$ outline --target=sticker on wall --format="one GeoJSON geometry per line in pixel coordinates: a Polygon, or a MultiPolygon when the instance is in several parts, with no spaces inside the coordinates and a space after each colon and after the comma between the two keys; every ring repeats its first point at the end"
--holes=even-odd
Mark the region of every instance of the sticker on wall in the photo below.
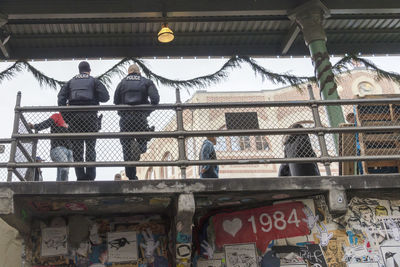
{"type": "Polygon", "coordinates": [[[41,256],[45,257],[46,256],[53,256],[66,255],[68,254],[67,241],[67,228],[65,227],[50,227],[48,228],[42,228],[42,233],[41,256]]]}
{"type": "Polygon", "coordinates": [[[107,233],[108,255],[108,262],[124,262],[133,261],[138,259],[138,254],[137,237],[136,232],[115,232],[107,233]]]}
{"type": "Polygon", "coordinates": [[[144,239],[144,243],[140,243],[141,249],[142,247],[145,251],[145,253],[144,253],[146,258],[149,259],[153,257],[155,253],[155,251],[160,245],[160,241],[155,241],[152,232],[148,227],[146,230],[147,231],[142,231],[142,235],[144,239]]]}
{"type": "Polygon", "coordinates": [[[400,246],[381,246],[380,249],[381,249],[381,253],[383,257],[384,262],[386,267],[395,267],[400,266],[400,246]]]}
{"type": "Polygon", "coordinates": [[[333,236],[333,233],[328,232],[327,229],[327,228],[324,223],[319,223],[321,224],[317,224],[317,226],[319,234],[317,234],[317,238],[320,240],[320,244],[323,248],[324,247],[328,246],[330,240],[333,236]]]}
{"type": "Polygon", "coordinates": [[[181,244],[183,243],[176,245],[176,258],[179,259],[185,259],[190,258],[191,254],[191,243],[181,244]]]}
{"type": "Polygon", "coordinates": [[[210,245],[206,240],[202,240],[204,241],[201,244],[201,246],[204,250],[203,256],[206,256],[208,260],[209,259],[213,259],[214,255],[214,251],[215,249],[214,244],[210,245]]]}
{"type": "Polygon", "coordinates": [[[314,228],[315,224],[318,222],[319,218],[319,216],[317,215],[315,216],[311,209],[307,206],[302,209],[304,213],[306,216],[306,218],[303,218],[303,221],[307,223],[307,227],[308,227],[310,231],[314,228]]]}
{"type": "Polygon", "coordinates": [[[226,267],[257,267],[258,265],[256,246],[254,243],[247,243],[249,244],[245,244],[225,245],[224,247],[226,263],[226,267]]]}
{"type": "Polygon", "coordinates": [[[198,261],[197,262],[197,267],[221,267],[222,265],[222,261],[220,260],[200,260],[198,261]]]}

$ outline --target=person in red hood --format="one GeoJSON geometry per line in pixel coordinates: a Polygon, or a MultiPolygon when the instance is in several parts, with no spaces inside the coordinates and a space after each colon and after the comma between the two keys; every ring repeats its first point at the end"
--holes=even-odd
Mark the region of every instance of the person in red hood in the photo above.
{"type": "MultiPolygon", "coordinates": [[[[51,139],[51,146],[50,155],[51,159],[55,162],[73,162],[73,153],[71,149],[72,145],[70,139],[51,139]]],[[[56,113],[51,115],[48,119],[42,122],[37,124],[33,124],[29,123],[29,128],[39,131],[50,128],[51,133],[68,133],[69,131],[68,126],[60,113],[56,113]]],[[[57,181],[68,181],[69,167],[57,167],[57,181]]]]}

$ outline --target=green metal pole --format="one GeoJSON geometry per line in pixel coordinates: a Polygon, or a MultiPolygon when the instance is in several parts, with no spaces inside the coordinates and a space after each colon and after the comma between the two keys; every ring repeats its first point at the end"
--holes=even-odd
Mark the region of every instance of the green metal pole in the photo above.
{"type": "MultiPolygon", "coordinates": [[[[337,87],[335,81],[334,75],[332,71],[332,66],[329,60],[329,54],[328,54],[325,40],[315,40],[311,42],[310,41],[309,46],[310,53],[314,65],[315,73],[321,93],[321,97],[326,100],[335,99],[340,99],[337,91],[337,87]]],[[[328,118],[331,126],[334,127],[338,127],[340,124],[345,122],[343,112],[341,106],[327,106],[326,109],[328,118]]],[[[338,136],[339,135],[335,134],[335,143],[337,149],[338,147],[338,136]]]]}
{"type": "MultiPolygon", "coordinates": [[[[333,99],[340,99],[336,89],[337,88],[332,70],[332,66],[329,60],[329,56],[326,45],[326,36],[323,25],[323,19],[330,16],[330,10],[319,0],[309,0],[292,10],[288,11],[288,17],[299,26],[303,34],[304,40],[310,51],[315,71],[315,75],[317,79],[321,94],[321,97],[326,100],[333,99]]],[[[338,127],[340,123],[344,123],[344,118],[342,110],[340,106],[327,106],[326,110],[329,122],[332,127],[338,127]]],[[[334,139],[337,151],[338,149],[338,135],[334,134],[334,139]]]]}

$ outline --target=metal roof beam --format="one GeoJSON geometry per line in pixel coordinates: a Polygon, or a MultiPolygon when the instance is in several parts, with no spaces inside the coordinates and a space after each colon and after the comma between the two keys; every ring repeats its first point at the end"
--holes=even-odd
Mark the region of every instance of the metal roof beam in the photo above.
{"type": "MultiPolygon", "coordinates": [[[[166,58],[167,56],[176,58],[183,57],[219,57],[224,56],[228,57],[237,54],[253,56],[276,57],[281,53],[280,47],[274,44],[266,45],[232,45],[228,46],[222,45],[198,46],[159,46],[155,47],[147,46],[89,47],[59,47],[51,48],[13,47],[13,52],[10,56],[10,60],[23,58],[30,59],[61,59],[84,58],[122,58],[128,56],[147,57],[151,58],[156,57],[161,57],[166,58]]],[[[370,44],[366,43],[333,43],[328,40],[329,54],[342,55],[346,53],[352,53],[357,54],[360,52],[364,55],[373,55],[400,54],[400,42],[390,43],[374,43],[370,44]]],[[[293,46],[290,50],[290,56],[303,56],[309,53],[306,46],[303,44],[293,46]]],[[[5,59],[3,55],[1,58],[5,59]]]]}
{"type": "MultiPolygon", "coordinates": [[[[67,14],[88,13],[133,13],[162,12],[164,2],[166,11],[176,15],[187,16],[193,16],[197,15],[202,16],[207,13],[211,14],[215,13],[216,16],[227,15],[223,12],[231,12],[231,14],[248,14],[260,12],[270,15],[286,15],[286,11],[294,8],[307,1],[279,0],[260,1],[248,0],[205,0],[199,1],[177,0],[167,0],[162,2],[158,0],[119,0],[118,4],[110,5],[110,0],[82,1],[74,1],[73,6],[70,0],[58,0],[56,5],[53,0],[1,0],[1,7],[2,11],[8,14],[67,14]]],[[[400,13],[400,4],[398,0],[362,1],[358,0],[337,0],[333,1],[323,0],[324,4],[330,9],[332,14],[400,13]]]]}
{"type": "Polygon", "coordinates": [[[229,57],[233,55],[240,54],[252,56],[275,56],[280,53],[279,48],[275,45],[232,45],[228,46],[224,45],[196,46],[159,46],[155,47],[147,46],[136,46],[92,47],[53,47],[38,48],[26,47],[13,47],[12,59],[19,59],[23,58],[30,59],[62,59],[85,58],[121,58],[129,56],[144,57],[161,57],[166,58],[167,56],[172,57],[219,57],[224,56],[229,57]]]}
{"type": "Polygon", "coordinates": [[[247,21],[288,21],[287,16],[269,16],[265,15],[263,16],[231,16],[209,17],[169,17],[165,18],[159,17],[115,17],[109,18],[105,17],[85,18],[80,18],[79,21],[75,19],[71,18],[65,18],[63,19],[57,18],[25,19],[16,19],[15,17],[9,20],[8,24],[10,25],[33,24],[31,25],[40,24],[87,24],[102,23],[106,24],[119,23],[153,23],[174,22],[214,22],[247,21]]]}
{"type": "Polygon", "coordinates": [[[10,38],[10,36],[6,37],[4,41],[1,41],[0,39],[0,49],[6,59],[10,58],[10,54],[6,46],[6,45],[10,38]]]}
{"type": "Polygon", "coordinates": [[[285,55],[289,50],[300,32],[300,28],[298,27],[296,23],[293,23],[290,28],[287,34],[283,40],[281,44],[281,51],[282,55],[285,55]]]}
{"type": "MultiPolygon", "coordinates": [[[[29,40],[38,39],[36,40],[45,39],[60,39],[65,38],[84,39],[95,38],[93,39],[121,38],[152,38],[156,39],[157,35],[157,32],[148,32],[144,33],[105,33],[101,34],[95,33],[83,33],[73,34],[75,33],[67,34],[28,34],[30,35],[22,34],[13,34],[13,40],[22,40],[26,39],[29,40]]],[[[235,37],[258,36],[262,36],[281,35],[285,34],[285,31],[257,31],[253,32],[237,31],[226,32],[212,31],[208,31],[206,32],[174,32],[175,38],[182,37],[222,37],[231,36],[235,37]]]]}

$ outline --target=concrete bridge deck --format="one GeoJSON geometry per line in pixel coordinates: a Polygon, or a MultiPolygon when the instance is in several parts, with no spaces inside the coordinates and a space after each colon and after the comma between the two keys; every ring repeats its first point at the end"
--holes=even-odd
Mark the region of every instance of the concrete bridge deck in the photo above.
{"type": "Polygon", "coordinates": [[[332,212],[341,212],[347,209],[347,199],[353,196],[366,197],[379,197],[392,198],[399,197],[400,175],[396,174],[381,175],[308,177],[239,179],[198,179],[176,180],[132,181],[66,182],[42,182],[0,183],[0,217],[12,226],[22,233],[29,233],[32,219],[77,214],[100,216],[106,216],[118,214],[155,214],[164,215],[172,218],[178,214],[180,209],[185,210],[185,202],[179,204],[180,195],[190,196],[194,201],[193,219],[197,216],[218,209],[246,206],[253,207],[267,204],[277,200],[292,199],[319,194],[325,194],[332,212]]]}

